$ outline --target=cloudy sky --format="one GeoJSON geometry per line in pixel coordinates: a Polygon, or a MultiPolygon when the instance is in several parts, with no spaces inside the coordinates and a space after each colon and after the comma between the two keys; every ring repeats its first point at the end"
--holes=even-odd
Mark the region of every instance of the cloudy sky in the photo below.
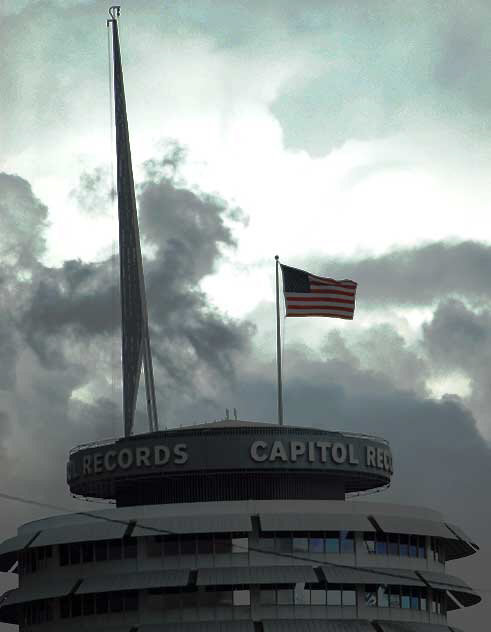
{"type": "MultiPolygon", "coordinates": [[[[274,254],[290,265],[360,283],[354,322],[320,319],[284,320],[285,422],[378,434],[391,441],[396,471],[391,491],[375,499],[425,505],[441,510],[482,545],[481,554],[450,566],[482,592],[484,604],[449,616],[465,632],[481,632],[490,615],[491,435],[491,229],[489,225],[491,156],[491,6],[487,0],[247,0],[122,1],[121,39],[145,265],[160,420],[169,427],[224,417],[225,408],[237,407],[240,419],[275,419],[274,254]]],[[[70,498],[64,484],[66,452],[75,444],[118,434],[122,431],[119,349],[116,207],[111,197],[113,165],[105,2],[85,0],[0,0],[0,353],[0,491],[88,510],[70,498]]],[[[18,524],[51,512],[19,503],[1,501],[0,537],[12,536],[18,524]]],[[[138,432],[147,428],[143,406],[138,413],[138,432]]]]}

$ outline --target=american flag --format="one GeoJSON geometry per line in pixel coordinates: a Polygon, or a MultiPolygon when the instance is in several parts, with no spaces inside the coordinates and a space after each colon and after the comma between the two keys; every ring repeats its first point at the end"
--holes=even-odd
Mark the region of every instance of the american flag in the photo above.
{"type": "Polygon", "coordinates": [[[282,265],[283,284],[286,307],[286,316],[294,317],[313,316],[319,316],[349,319],[353,319],[357,283],[351,280],[338,280],[317,276],[302,270],[282,265]]]}

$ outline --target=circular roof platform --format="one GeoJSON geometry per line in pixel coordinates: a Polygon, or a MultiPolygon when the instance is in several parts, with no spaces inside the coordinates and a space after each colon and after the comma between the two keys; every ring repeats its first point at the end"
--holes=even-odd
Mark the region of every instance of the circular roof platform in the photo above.
{"type": "Polygon", "coordinates": [[[298,426],[283,426],[256,422],[227,420],[150,433],[78,446],[71,451],[67,467],[67,478],[71,492],[81,496],[114,499],[121,505],[230,500],[295,498],[344,499],[345,494],[382,487],[390,483],[392,471],[392,457],[389,445],[385,440],[367,435],[336,432],[298,426]]]}

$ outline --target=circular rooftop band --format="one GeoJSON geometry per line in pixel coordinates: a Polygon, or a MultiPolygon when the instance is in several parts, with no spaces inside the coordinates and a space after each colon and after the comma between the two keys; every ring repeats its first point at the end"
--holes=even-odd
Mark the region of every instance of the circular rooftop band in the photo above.
{"type": "Polygon", "coordinates": [[[306,498],[319,499],[344,499],[346,494],[389,485],[393,468],[391,451],[387,442],[380,438],[308,428],[238,421],[225,421],[139,435],[116,440],[80,446],[70,453],[67,469],[67,479],[72,493],[83,496],[116,499],[119,506],[187,502],[256,499],[306,498]]]}

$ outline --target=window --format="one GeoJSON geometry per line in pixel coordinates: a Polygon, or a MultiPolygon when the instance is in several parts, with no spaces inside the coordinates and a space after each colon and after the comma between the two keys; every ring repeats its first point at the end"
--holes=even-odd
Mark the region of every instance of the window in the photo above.
{"type": "Polygon", "coordinates": [[[233,606],[250,606],[250,590],[248,589],[233,590],[233,606]]]}
{"type": "Polygon", "coordinates": [[[151,536],[145,538],[146,548],[146,555],[151,558],[160,557],[162,554],[162,543],[161,539],[157,536],[151,536]]]}
{"type": "Polygon", "coordinates": [[[71,596],[71,616],[73,617],[77,617],[82,615],[82,596],[80,595],[75,595],[71,596]]]}
{"type": "Polygon", "coordinates": [[[401,593],[401,605],[402,609],[409,609],[411,606],[411,591],[409,588],[403,587],[401,593]]]}
{"type": "Polygon", "coordinates": [[[440,561],[439,541],[435,538],[431,537],[430,554],[430,558],[434,560],[435,562],[440,561]]]}
{"type": "Polygon", "coordinates": [[[196,539],[194,535],[185,535],[181,537],[181,550],[180,548],[181,555],[195,555],[196,551],[196,539]]]}
{"type": "Polygon", "coordinates": [[[123,539],[123,555],[124,559],[137,559],[137,539],[132,537],[123,539]]]}
{"type": "Polygon", "coordinates": [[[365,588],[365,603],[367,607],[377,607],[377,587],[373,585],[367,585],[365,588]]]}
{"type": "Polygon", "coordinates": [[[418,557],[418,536],[412,535],[410,536],[409,549],[409,556],[412,557],[418,557]]]}
{"type": "Polygon", "coordinates": [[[63,618],[68,618],[70,615],[70,599],[67,597],[63,597],[65,598],[60,599],[60,617],[63,618]]]}
{"type": "Polygon", "coordinates": [[[108,541],[108,554],[109,560],[118,560],[122,559],[122,540],[113,539],[108,541]]]}
{"type": "MultiPolygon", "coordinates": [[[[180,607],[186,609],[193,609],[197,607],[197,590],[183,590],[180,594],[180,607]]],[[[231,605],[231,592],[224,591],[215,593],[217,597],[217,604],[220,603],[220,605],[231,605]]]]}
{"type": "Polygon", "coordinates": [[[400,556],[408,556],[409,554],[409,536],[407,535],[402,535],[401,533],[400,538],[400,556]]]}
{"type": "Polygon", "coordinates": [[[82,596],[82,610],[84,616],[89,616],[95,614],[95,601],[94,594],[87,594],[82,596]]]}
{"type": "Polygon", "coordinates": [[[354,536],[352,531],[340,531],[340,549],[341,553],[354,553],[354,536]]]}
{"type": "Polygon", "coordinates": [[[312,553],[324,553],[324,538],[321,536],[317,536],[312,534],[309,540],[309,552],[312,553]]]}
{"type": "MultiPolygon", "coordinates": [[[[249,542],[248,537],[237,537],[232,539],[232,553],[248,553],[249,546],[249,542]]],[[[289,548],[281,549],[286,552],[291,552],[291,538],[285,538],[284,542],[289,544],[289,548]]]]}
{"type": "Polygon", "coordinates": [[[342,606],[341,590],[341,586],[328,585],[327,592],[327,602],[328,606],[342,606]]]}
{"type": "Polygon", "coordinates": [[[71,544],[70,545],[70,564],[79,564],[81,561],[81,547],[79,543],[73,543],[71,544]]]}
{"type": "Polygon", "coordinates": [[[389,534],[388,539],[388,549],[389,555],[394,556],[398,556],[399,554],[399,538],[398,534],[389,534]]]}
{"type": "Polygon", "coordinates": [[[261,589],[260,592],[259,599],[260,605],[276,605],[276,591],[269,589],[261,589]]]}
{"type": "Polygon", "coordinates": [[[93,562],[94,558],[94,550],[93,543],[91,542],[85,542],[87,543],[82,543],[82,549],[81,554],[82,562],[85,563],[89,563],[93,562]]]}
{"type": "Polygon", "coordinates": [[[174,537],[165,538],[164,543],[164,556],[179,556],[179,542],[178,538],[174,536],[174,537]]]}
{"type": "Polygon", "coordinates": [[[69,564],[69,550],[68,545],[64,544],[60,545],[59,546],[59,554],[60,564],[61,566],[65,566],[69,564]]]}
{"type": "Polygon", "coordinates": [[[200,588],[197,595],[198,601],[198,608],[211,608],[215,606],[215,600],[214,593],[208,588],[200,588]]]}
{"type": "Polygon", "coordinates": [[[389,602],[389,607],[392,608],[401,608],[400,591],[399,587],[392,586],[390,589],[389,602]]]}
{"type": "Polygon", "coordinates": [[[263,533],[259,539],[259,547],[258,547],[261,552],[269,552],[275,550],[275,541],[274,534],[270,533],[263,533]]]}
{"type": "Polygon", "coordinates": [[[305,584],[301,583],[297,583],[295,587],[294,598],[296,605],[310,605],[310,590],[305,587],[305,584]]]}
{"type": "Polygon", "coordinates": [[[343,606],[356,606],[356,590],[355,586],[343,586],[342,593],[342,602],[343,606]]]}
{"type": "Polygon", "coordinates": [[[419,610],[420,608],[419,590],[418,589],[414,589],[412,590],[411,599],[411,603],[410,605],[411,609],[419,610]]]}
{"type": "Polygon", "coordinates": [[[232,549],[232,540],[230,535],[222,534],[224,535],[215,536],[214,541],[215,549],[215,553],[218,554],[230,553],[232,549]]]}
{"type": "Polygon", "coordinates": [[[107,559],[107,543],[104,539],[95,543],[95,558],[97,562],[104,561],[108,560],[107,559]]]}
{"type": "Polygon", "coordinates": [[[34,573],[35,572],[36,572],[38,567],[35,550],[29,552],[29,559],[30,571],[34,573]]]}
{"type": "Polygon", "coordinates": [[[376,551],[375,546],[375,534],[373,533],[365,532],[364,534],[364,538],[365,548],[366,552],[370,554],[375,554],[376,551]]]}
{"type": "Polygon", "coordinates": [[[123,593],[124,605],[124,611],[138,611],[138,591],[127,591],[123,593]]]}
{"type": "Polygon", "coordinates": [[[105,593],[99,593],[101,594],[96,594],[96,613],[99,614],[104,614],[108,612],[109,605],[108,602],[108,595],[105,593]]]}
{"type": "Polygon", "coordinates": [[[388,547],[387,536],[383,533],[377,533],[376,536],[376,550],[377,554],[379,554],[386,555],[388,551],[388,547]]]}
{"type": "Polygon", "coordinates": [[[198,554],[206,555],[213,554],[213,538],[211,534],[209,535],[206,534],[197,536],[197,548],[198,554]]]}
{"type": "Polygon", "coordinates": [[[418,557],[423,559],[426,558],[426,538],[423,536],[419,536],[418,553],[418,557]]]}
{"type": "Polygon", "coordinates": [[[445,563],[446,559],[445,550],[445,548],[442,542],[439,542],[438,553],[438,558],[441,563],[445,563]]]}
{"type": "Polygon", "coordinates": [[[123,611],[123,596],[121,592],[114,592],[109,594],[109,608],[110,612],[114,613],[118,613],[123,611]]]}
{"type": "Polygon", "coordinates": [[[310,599],[311,605],[317,605],[326,606],[326,591],[324,587],[316,587],[312,586],[310,592],[310,599]]]}
{"type": "Polygon", "coordinates": [[[277,589],[277,601],[278,605],[294,605],[294,589],[277,589]]]}
{"type": "Polygon", "coordinates": [[[330,531],[325,533],[325,553],[339,553],[340,548],[339,545],[339,532],[335,531],[330,531]]]}
{"type": "Polygon", "coordinates": [[[378,586],[377,591],[377,599],[378,607],[381,608],[388,608],[389,606],[389,587],[387,586],[378,586]]]}
{"type": "Polygon", "coordinates": [[[164,608],[167,610],[181,610],[181,603],[180,596],[179,592],[168,592],[164,594],[164,608]]]}
{"type": "Polygon", "coordinates": [[[309,539],[306,533],[304,537],[299,534],[296,535],[298,536],[293,538],[293,552],[308,553],[309,549],[309,539]]]}
{"type": "Polygon", "coordinates": [[[280,532],[276,534],[275,545],[275,550],[279,552],[286,553],[292,553],[292,540],[291,536],[289,532],[280,532]]]}

